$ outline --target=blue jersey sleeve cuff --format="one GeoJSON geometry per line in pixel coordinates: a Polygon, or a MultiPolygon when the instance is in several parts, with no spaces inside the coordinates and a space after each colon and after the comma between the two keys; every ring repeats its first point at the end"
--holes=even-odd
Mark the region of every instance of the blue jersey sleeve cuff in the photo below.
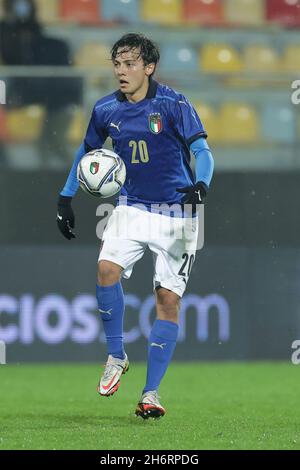
{"type": "Polygon", "coordinates": [[[190,148],[192,144],[196,141],[200,139],[206,139],[207,137],[207,133],[203,130],[194,135],[187,140],[187,144],[188,144],[190,148]]]}

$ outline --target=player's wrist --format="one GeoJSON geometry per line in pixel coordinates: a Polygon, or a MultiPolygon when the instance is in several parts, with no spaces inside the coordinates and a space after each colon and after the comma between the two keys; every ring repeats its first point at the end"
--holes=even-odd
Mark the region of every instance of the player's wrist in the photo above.
{"type": "Polygon", "coordinates": [[[65,196],[59,195],[58,202],[58,206],[62,206],[69,207],[71,205],[72,197],[69,196],[65,196]]]}

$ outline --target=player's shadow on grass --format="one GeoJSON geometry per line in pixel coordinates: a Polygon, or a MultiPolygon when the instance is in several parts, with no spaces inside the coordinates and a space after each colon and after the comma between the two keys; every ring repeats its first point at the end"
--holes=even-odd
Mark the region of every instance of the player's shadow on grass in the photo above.
{"type": "MultiPolygon", "coordinates": [[[[40,411],[36,413],[18,413],[19,425],[21,429],[28,431],[36,431],[38,430],[45,431],[53,429],[70,429],[74,430],[91,426],[96,428],[99,427],[106,427],[119,429],[134,425],[138,426],[153,425],[162,421],[160,419],[156,420],[152,419],[144,420],[140,417],[136,417],[134,412],[130,412],[125,416],[121,416],[116,414],[108,416],[94,415],[92,416],[83,414],[59,413],[44,413],[40,411]]],[[[9,430],[13,421],[15,424],[16,415],[12,414],[6,414],[3,418],[3,430],[9,430]]]]}
{"type": "MultiPolygon", "coordinates": [[[[73,429],[77,426],[108,426],[111,428],[119,428],[123,426],[126,427],[133,424],[141,425],[146,421],[135,416],[133,412],[128,414],[127,416],[113,415],[108,416],[94,415],[93,416],[81,414],[59,413],[44,413],[39,411],[37,414],[31,413],[18,414],[18,419],[20,419],[22,428],[28,430],[36,430],[40,428],[44,430],[54,428],[52,429],[57,429],[57,427],[66,429],[68,428],[73,429]]],[[[12,415],[6,415],[4,421],[11,422],[17,417],[11,414],[12,415]]],[[[153,420],[148,420],[149,422],[153,420]]]]}

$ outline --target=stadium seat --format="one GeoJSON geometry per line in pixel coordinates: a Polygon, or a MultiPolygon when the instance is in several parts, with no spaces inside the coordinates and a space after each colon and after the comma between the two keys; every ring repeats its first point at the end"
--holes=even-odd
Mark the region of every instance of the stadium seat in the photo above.
{"type": "Polygon", "coordinates": [[[64,21],[82,24],[93,25],[99,24],[100,20],[100,5],[98,0],[60,0],[60,13],[61,17],[64,21]]]}
{"type": "Polygon", "coordinates": [[[209,73],[227,73],[240,72],[243,68],[243,66],[238,52],[230,45],[225,43],[223,44],[208,44],[203,47],[200,53],[200,62],[202,71],[209,73]]]}
{"type": "Polygon", "coordinates": [[[3,16],[3,0],[0,0],[0,20],[2,20],[3,16]]]}
{"type": "Polygon", "coordinates": [[[7,126],[7,115],[5,110],[3,106],[0,106],[0,142],[4,142],[8,140],[9,136],[9,134],[7,126]]]}
{"type": "Polygon", "coordinates": [[[179,25],[182,21],[182,4],[181,0],[141,0],[141,17],[142,21],[146,22],[170,25],[179,25]]]}
{"type": "Polygon", "coordinates": [[[266,45],[250,45],[245,48],[244,53],[244,65],[246,70],[254,73],[259,72],[276,72],[280,70],[280,62],[279,57],[276,51],[272,48],[266,45]]]}
{"type": "Polygon", "coordinates": [[[209,105],[202,102],[194,102],[194,106],[199,116],[208,135],[208,142],[216,143],[220,141],[220,131],[219,120],[217,115],[214,109],[209,105]]]}
{"type": "Polygon", "coordinates": [[[224,0],[224,13],[225,21],[230,24],[251,25],[251,26],[260,25],[264,23],[265,17],[264,0],[224,0]]]}
{"type": "Polygon", "coordinates": [[[50,24],[59,22],[59,0],[36,0],[37,12],[37,16],[39,21],[45,24],[50,24]]]}
{"type": "Polygon", "coordinates": [[[222,24],[224,22],[223,5],[222,0],[184,0],[183,9],[184,21],[189,24],[218,25],[222,24]]]}
{"type": "Polygon", "coordinates": [[[138,0],[113,0],[101,0],[101,16],[104,21],[109,22],[118,21],[116,22],[136,23],[140,21],[139,9],[140,3],[138,0]]]}
{"type": "Polygon", "coordinates": [[[287,46],[284,52],[283,59],[283,71],[288,72],[295,73],[299,74],[300,68],[300,44],[294,44],[296,45],[291,45],[287,46]]]}
{"type": "Polygon", "coordinates": [[[294,113],[294,107],[292,105],[270,103],[270,104],[265,105],[262,111],[262,133],[264,140],[265,140],[271,143],[282,143],[291,144],[295,143],[296,135],[296,117],[294,113]]]}
{"type": "Polygon", "coordinates": [[[88,43],[82,45],[75,55],[74,62],[76,66],[81,67],[95,67],[103,69],[111,69],[110,51],[110,47],[104,44],[96,42],[88,43]]]}
{"type": "Polygon", "coordinates": [[[268,21],[278,23],[289,26],[300,26],[300,13],[299,0],[266,0],[266,17],[268,21]]]}
{"type": "Polygon", "coordinates": [[[176,72],[178,71],[194,73],[196,76],[198,73],[198,59],[196,50],[189,45],[182,43],[175,44],[170,43],[166,45],[161,48],[161,59],[159,69],[163,72],[176,72]]]}
{"type": "Polygon", "coordinates": [[[42,106],[38,105],[32,105],[9,111],[7,115],[7,127],[9,135],[11,141],[20,143],[31,142],[36,141],[39,137],[41,133],[44,121],[45,115],[45,110],[42,106]]]}
{"type": "Polygon", "coordinates": [[[235,144],[254,143],[257,141],[259,134],[258,116],[255,108],[245,103],[224,103],[221,107],[219,116],[220,130],[222,142],[235,144]]]}
{"type": "Polygon", "coordinates": [[[82,142],[82,138],[85,134],[86,129],[87,127],[87,123],[85,114],[82,108],[78,107],[76,107],[73,112],[73,115],[67,133],[67,140],[70,144],[74,145],[78,145],[82,142]]]}

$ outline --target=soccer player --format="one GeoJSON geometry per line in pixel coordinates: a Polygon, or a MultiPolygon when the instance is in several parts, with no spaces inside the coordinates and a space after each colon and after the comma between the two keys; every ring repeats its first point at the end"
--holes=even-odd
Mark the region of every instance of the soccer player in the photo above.
{"type": "Polygon", "coordinates": [[[78,188],[76,169],[81,157],[90,150],[101,148],[109,135],[112,139],[114,151],[125,161],[127,176],[118,203],[103,234],[98,263],[98,278],[96,294],[107,342],[108,359],[97,389],[101,396],[110,396],[119,388],[121,376],[128,370],[129,362],[124,350],[123,336],[124,297],[120,279],[130,277],[134,265],[143,255],[148,246],[152,252],[154,261],[154,275],[153,279],[157,316],[148,340],[148,357],[146,382],[136,408],[136,415],[146,418],[151,417],[157,418],[165,414],[165,410],[159,401],[158,388],[170,362],[175,348],[178,332],[178,317],[180,304],[195,256],[195,239],[198,231],[194,229],[194,237],[177,237],[171,229],[167,237],[151,238],[146,228],[162,225],[162,233],[166,233],[164,228],[172,217],[176,224],[183,227],[187,217],[194,218],[197,205],[202,203],[208,191],[213,171],[213,159],[206,140],[207,135],[194,108],[185,97],[167,86],[156,82],[153,77],[160,56],[157,46],[142,34],[129,33],[116,42],[110,52],[115,75],[118,82],[118,90],[100,100],[95,104],[85,138],[78,152],[65,185],[59,197],[57,221],[60,231],[69,240],[75,237],[73,230],[75,221],[71,201],[78,188]],[[158,213],[152,211],[153,204],[169,207],[175,204],[183,209],[181,213],[167,212],[158,213]],[[190,166],[190,150],[195,156],[195,178],[190,166]],[[139,230],[129,235],[127,229],[137,221],[139,230]],[[120,237],[112,236],[112,230],[119,223],[120,237]],[[184,211],[187,203],[192,207],[193,212],[184,211]]]}

